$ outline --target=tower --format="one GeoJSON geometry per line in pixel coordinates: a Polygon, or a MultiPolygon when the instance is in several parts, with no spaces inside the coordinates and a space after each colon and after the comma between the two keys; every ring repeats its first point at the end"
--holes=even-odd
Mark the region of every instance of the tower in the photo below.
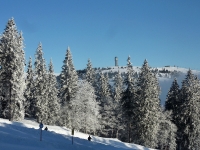
{"type": "Polygon", "coordinates": [[[115,66],[118,66],[118,59],[119,58],[115,57],[115,66]]]}

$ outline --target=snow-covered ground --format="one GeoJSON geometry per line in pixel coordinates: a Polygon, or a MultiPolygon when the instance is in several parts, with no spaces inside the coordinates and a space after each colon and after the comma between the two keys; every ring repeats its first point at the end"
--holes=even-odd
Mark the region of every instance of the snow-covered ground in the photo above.
{"type": "Polygon", "coordinates": [[[41,130],[39,129],[39,125],[36,121],[28,120],[24,119],[23,121],[19,122],[11,122],[5,119],[0,118],[0,150],[130,150],[128,149],[135,150],[152,150],[154,149],[146,148],[144,147],[139,145],[126,143],[120,141],[116,139],[108,138],[103,138],[95,136],[92,136],[92,140],[91,142],[87,140],[88,135],[78,132],[75,131],[73,140],[73,144],[72,146],[72,141],[71,130],[63,127],[56,126],[52,126],[44,125],[44,127],[48,127],[48,131],[43,130],[42,133],[42,141],[40,141],[40,134],[41,130]]]}

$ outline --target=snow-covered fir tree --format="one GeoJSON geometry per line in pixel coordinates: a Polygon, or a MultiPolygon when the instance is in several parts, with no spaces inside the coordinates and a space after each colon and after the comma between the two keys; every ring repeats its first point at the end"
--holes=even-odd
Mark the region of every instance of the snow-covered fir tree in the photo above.
{"type": "Polygon", "coordinates": [[[3,96],[1,100],[1,107],[0,113],[1,111],[1,117],[5,118],[9,118],[9,120],[19,120],[24,118],[24,98],[23,94],[25,85],[24,76],[25,59],[24,52],[23,48],[24,48],[22,33],[18,33],[16,25],[14,20],[13,18],[9,20],[3,33],[0,40],[0,62],[1,68],[0,72],[1,92],[3,96]]]}
{"type": "Polygon", "coordinates": [[[157,135],[159,124],[160,112],[159,114],[160,108],[160,101],[159,99],[160,89],[157,78],[156,77],[154,73],[152,73],[148,64],[147,60],[145,60],[143,65],[138,79],[137,80],[137,89],[138,87],[137,93],[137,97],[134,108],[134,124],[133,122],[134,128],[133,133],[134,137],[133,142],[148,147],[154,148],[157,146],[158,138],[157,140],[157,135]]]}
{"type": "Polygon", "coordinates": [[[85,80],[80,80],[78,83],[78,90],[75,98],[72,99],[69,104],[70,105],[69,109],[70,108],[69,116],[70,128],[76,129],[88,134],[95,134],[97,129],[101,128],[100,127],[99,122],[100,117],[99,112],[99,105],[96,100],[95,92],[93,87],[90,83],[85,80]]]}
{"type": "Polygon", "coordinates": [[[132,67],[132,63],[130,61],[130,55],[127,60],[127,70],[126,75],[124,80],[124,84],[125,88],[122,94],[122,97],[120,103],[121,103],[122,111],[122,121],[124,124],[124,128],[123,132],[126,139],[125,141],[130,142],[128,143],[132,142],[132,138],[131,140],[132,134],[132,129],[133,119],[133,115],[134,99],[136,98],[136,94],[135,83],[133,76],[134,71],[132,67]]]}
{"type": "Polygon", "coordinates": [[[180,120],[176,120],[177,117],[175,116],[179,113],[177,112],[181,103],[180,102],[179,97],[180,91],[179,86],[177,82],[177,80],[175,77],[174,81],[173,81],[169,91],[167,95],[166,101],[165,104],[165,110],[168,111],[172,111],[172,120],[175,124],[180,120]]]}
{"type": "Polygon", "coordinates": [[[113,105],[114,109],[115,121],[114,134],[116,134],[111,137],[115,137],[118,138],[119,136],[119,132],[122,128],[122,113],[121,100],[123,89],[123,80],[121,76],[121,72],[120,74],[119,70],[115,77],[114,82],[114,101],[113,105]]]}
{"type": "Polygon", "coordinates": [[[27,68],[27,75],[25,80],[26,86],[24,94],[25,100],[25,116],[28,117],[33,117],[34,115],[34,98],[33,100],[34,94],[33,95],[34,91],[34,87],[35,89],[34,82],[34,74],[32,66],[32,60],[30,56],[27,68]]]}
{"type": "Polygon", "coordinates": [[[60,76],[60,86],[59,97],[61,101],[61,118],[60,123],[65,126],[69,127],[70,126],[69,123],[71,122],[69,122],[71,118],[70,119],[69,110],[71,109],[69,104],[72,99],[76,97],[76,95],[78,88],[78,76],[73,64],[71,52],[69,46],[66,52],[65,58],[63,62],[62,70],[60,76]]]}
{"type": "Polygon", "coordinates": [[[60,107],[58,96],[57,82],[56,77],[54,74],[54,72],[52,60],[50,60],[49,68],[47,78],[47,83],[46,83],[48,88],[47,88],[46,92],[47,96],[47,109],[48,107],[47,116],[47,124],[51,125],[55,125],[59,119],[60,107]]]}
{"type": "Polygon", "coordinates": [[[168,149],[171,150],[176,150],[176,136],[177,128],[175,124],[170,121],[172,120],[171,113],[173,111],[164,111],[166,112],[161,112],[160,117],[160,121],[158,133],[157,135],[158,139],[158,148],[162,150],[168,149]]]}
{"type": "Polygon", "coordinates": [[[180,92],[180,96],[181,102],[179,114],[180,123],[178,126],[178,134],[179,138],[178,145],[179,143],[178,148],[182,150],[194,150],[199,149],[200,145],[200,115],[199,117],[200,111],[200,86],[199,79],[193,74],[191,70],[189,70],[187,74],[185,79],[182,82],[182,87],[180,92]]]}
{"type": "Polygon", "coordinates": [[[131,87],[134,87],[130,84],[132,83],[128,83],[127,87],[123,93],[122,94],[121,104],[122,110],[122,121],[124,125],[124,130],[123,132],[126,137],[125,136],[126,140],[124,141],[130,142],[128,143],[132,142],[132,138],[131,140],[132,134],[132,127],[133,117],[133,113],[134,99],[136,95],[134,94],[136,94],[133,88],[131,87]]]}
{"type": "Polygon", "coordinates": [[[131,58],[132,57],[128,56],[127,63],[127,73],[129,73],[130,77],[133,77],[135,73],[133,69],[133,66],[131,62],[131,58]]]}
{"type": "MultiPolygon", "coordinates": [[[[179,86],[177,82],[177,80],[175,77],[174,81],[173,81],[169,91],[167,95],[166,101],[165,104],[165,111],[171,111],[172,115],[171,120],[176,126],[180,126],[180,118],[178,117],[179,115],[180,110],[181,112],[180,107],[181,103],[182,103],[180,99],[180,90],[179,86]]],[[[177,141],[175,142],[180,143],[180,140],[178,136],[176,136],[177,141]]],[[[180,133],[179,129],[177,133],[180,133]]]]}
{"type": "Polygon", "coordinates": [[[78,86],[77,84],[78,80],[78,76],[73,64],[71,52],[69,46],[68,48],[65,57],[64,61],[63,62],[62,70],[60,76],[60,93],[59,93],[61,100],[62,105],[64,105],[66,103],[70,102],[70,100],[76,96],[76,94],[78,86]]]}
{"type": "Polygon", "coordinates": [[[40,43],[36,51],[35,57],[35,61],[34,65],[35,65],[34,71],[35,75],[35,81],[34,100],[34,117],[38,120],[36,121],[46,123],[48,115],[47,117],[47,113],[48,111],[47,102],[47,96],[46,92],[48,88],[47,85],[47,72],[46,67],[45,60],[43,57],[42,44],[40,43]]]}
{"type": "Polygon", "coordinates": [[[88,61],[86,71],[86,80],[93,85],[94,85],[95,79],[95,73],[93,67],[92,69],[92,64],[89,58],[88,61]]]}
{"type": "Polygon", "coordinates": [[[133,84],[134,86],[135,79],[133,78],[134,72],[132,64],[130,60],[131,60],[130,55],[127,60],[127,69],[126,76],[124,82],[125,87],[127,87],[129,84],[130,87],[128,88],[134,89],[133,84]]]}
{"type": "Polygon", "coordinates": [[[100,122],[101,128],[100,135],[103,136],[107,137],[111,137],[113,132],[113,128],[115,127],[115,119],[113,103],[114,102],[112,96],[111,98],[110,86],[108,80],[108,74],[104,74],[102,73],[100,74],[99,85],[99,95],[98,99],[100,103],[100,112],[101,118],[100,122]]]}
{"type": "Polygon", "coordinates": [[[132,57],[128,56],[127,63],[127,68],[132,68],[131,58],[132,57]]]}
{"type": "Polygon", "coordinates": [[[114,97],[115,101],[118,101],[116,102],[120,101],[122,92],[123,92],[123,80],[120,72],[118,71],[119,72],[115,75],[114,82],[114,97]]]}
{"type": "MultiPolygon", "coordinates": [[[[101,73],[100,75],[99,82],[100,80],[99,85],[99,93],[100,97],[106,96],[110,96],[111,95],[110,91],[110,87],[108,79],[108,75],[106,72],[105,74],[101,73]]],[[[105,99],[101,99],[102,102],[107,101],[105,99]]]]}

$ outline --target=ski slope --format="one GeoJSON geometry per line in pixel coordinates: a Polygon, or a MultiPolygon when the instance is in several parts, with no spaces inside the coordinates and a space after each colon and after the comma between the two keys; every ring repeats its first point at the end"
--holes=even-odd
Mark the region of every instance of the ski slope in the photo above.
{"type": "Polygon", "coordinates": [[[95,136],[92,136],[92,141],[87,140],[88,135],[75,131],[73,139],[73,146],[72,141],[71,130],[64,127],[43,125],[48,127],[48,131],[42,130],[42,141],[40,141],[40,134],[41,130],[39,128],[39,124],[32,120],[27,120],[25,119],[20,122],[11,122],[6,119],[0,118],[0,150],[130,150],[128,149],[135,150],[154,150],[152,149],[143,147],[139,145],[126,143],[120,141],[116,139],[110,138],[103,138],[95,136]]]}

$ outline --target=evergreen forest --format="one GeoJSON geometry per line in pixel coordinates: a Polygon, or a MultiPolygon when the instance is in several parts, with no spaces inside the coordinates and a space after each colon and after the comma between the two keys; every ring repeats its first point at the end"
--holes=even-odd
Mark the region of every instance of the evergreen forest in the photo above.
{"type": "Polygon", "coordinates": [[[54,72],[53,62],[51,59],[49,64],[46,64],[43,52],[42,43],[39,43],[36,47],[35,57],[33,62],[31,57],[25,61],[24,42],[22,33],[18,31],[14,19],[9,19],[3,32],[0,37],[0,117],[14,121],[18,121],[27,118],[34,119],[39,123],[41,122],[45,124],[62,126],[92,135],[95,135],[103,137],[116,138],[122,141],[142,145],[146,147],[162,149],[163,150],[198,150],[200,146],[200,82],[197,76],[189,69],[180,87],[175,77],[166,97],[165,107],[161,106],[159,95],[161,91],[157,77],[145,58],[139,73],[134,71],[130,56],[127,59],[126,73],[122,75],[118,70],[114,77],[114,83],[110,84],[110,79],[108,73],[98,72],[93,68],[91,60],[88,60],[85,71],[81,73],[76,70],[73,64],[71,49],[68,46],[63,62],[62,70],[57,77],[54,72]]]}

